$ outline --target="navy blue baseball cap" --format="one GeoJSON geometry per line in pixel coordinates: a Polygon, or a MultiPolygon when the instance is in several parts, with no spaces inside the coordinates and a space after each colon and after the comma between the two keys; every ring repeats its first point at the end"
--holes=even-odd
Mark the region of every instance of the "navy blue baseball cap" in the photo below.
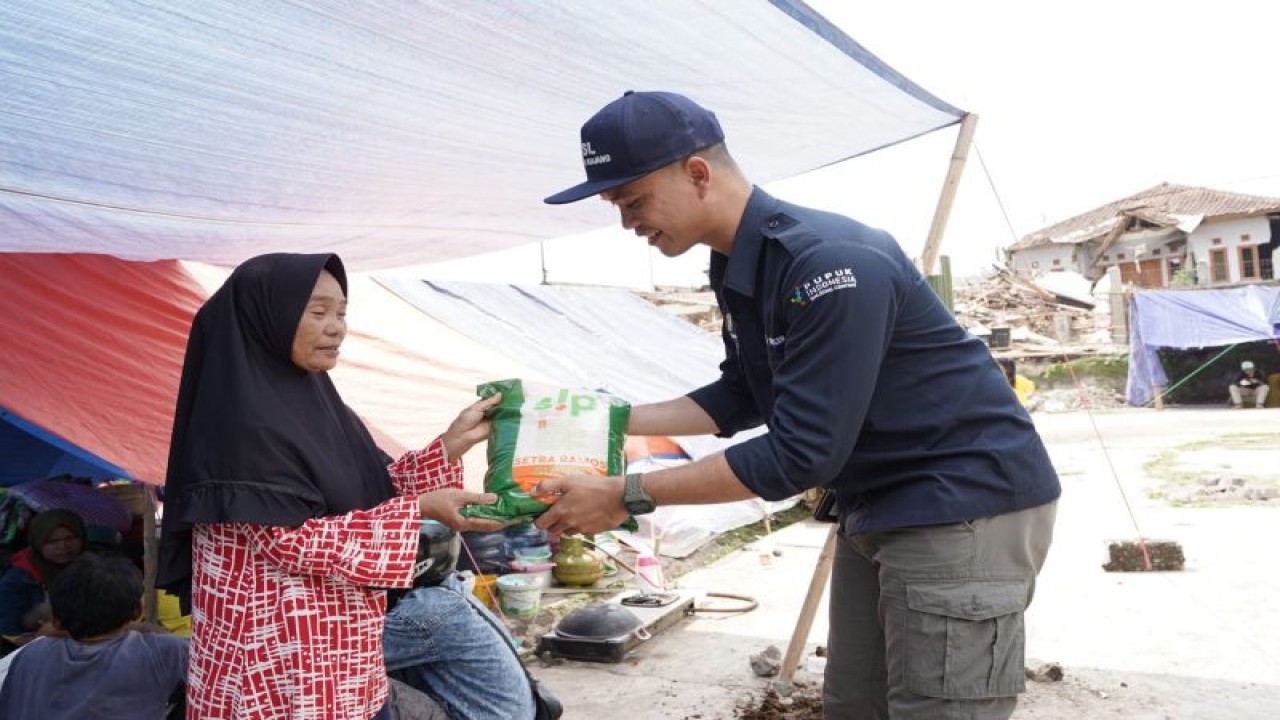
{"type": "Polygon", "coordinates": [[[629,90],[620,98],[608,104],[581,127],[581,146],[587,181],[543,199],[548,204],[571,203],[621,186],[669,164],[724,141],[724,135],[715,115],[683,95],[667,92],[638,92],[629,90]]]}

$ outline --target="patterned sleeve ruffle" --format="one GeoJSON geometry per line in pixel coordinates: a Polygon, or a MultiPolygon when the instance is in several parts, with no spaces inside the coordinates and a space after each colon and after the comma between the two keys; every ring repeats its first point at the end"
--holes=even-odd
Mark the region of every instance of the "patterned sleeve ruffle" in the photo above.
{"type": "Polygon", "coordinates": [[[413,496],[434,490],[445,488],[463,488],[463,467],[460,461],[449,462],[441,438],[437,438],[425,448],[407,452],[387,468],[398,495],[413,496]]]}

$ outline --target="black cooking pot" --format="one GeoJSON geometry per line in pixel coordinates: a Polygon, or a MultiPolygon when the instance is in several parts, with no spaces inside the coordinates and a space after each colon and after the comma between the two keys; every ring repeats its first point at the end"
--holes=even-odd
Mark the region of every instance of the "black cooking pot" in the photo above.
{"type": "Polygon", "coordinates": [[[649,633],[642,627],[643,622],[634,612],[616,603],[599,602],[573,610],[562,618],[554,629],[557,634],[567,638],[601,640],[623,638],[634,633],[640,639],[648,639],[649,633]]]}

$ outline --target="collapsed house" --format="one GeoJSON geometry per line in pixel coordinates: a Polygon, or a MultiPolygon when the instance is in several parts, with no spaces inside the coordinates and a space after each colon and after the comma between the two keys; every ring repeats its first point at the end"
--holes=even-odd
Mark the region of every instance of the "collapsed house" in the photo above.
{"type": "Polygon", "coordinates": [[[1163,183],[1026,235],[1009,249],[1009,266],[1020,278],[1058,271],[1074,271],[1091,280],[1098,280],[1111,268],[1118,268],[1122,284],[1148,289],[1179,287],[1216,287],[1274,279],[1273,255],[1280,238],[1280,199],[1226,192],[1207,188],[1163,183]]]}

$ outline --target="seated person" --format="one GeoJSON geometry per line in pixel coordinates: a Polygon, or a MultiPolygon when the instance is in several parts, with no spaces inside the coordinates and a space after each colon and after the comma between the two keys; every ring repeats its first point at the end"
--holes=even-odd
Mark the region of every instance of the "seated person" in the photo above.
{"type": "Polygon", "coordinates": [[[123,557],[101,557],[88,552],[75,560],[50,583],[48,590],[53,634],[33,640],[14,655],[0,693],[0,717],[10,720],[159,720],[178,710],[188,656],[187,640],[165,633],[143,633],[129,627],[141,616],[142,578],[135,565],[123,557]]]}
{"type": "Polygon", "coordinates": [[[84,523],[76,513],[65,510],[52,510],[36,514],[31,520],[27,531],[28,547],[10,557],[10,566],[0,578],[0,634],[18,646],[33,638],[38,626],[38,618],[45,612],[39,607],[44,603],[46,586],[65,568],[84,551],[86,531],[84,523]]]}
{"type": "Polygon", "coordinates": [[[530,681],[517,656],[505,628],[464,585],[463,576],[455,572],[459,543],[458,535],[446,526],[426,521],[421,531],[413,588],[405,593],[392,593],[395,602],[385,620],[383,635],[384,660],[390,677],[424,693],[439,703],[448,717],[471,720],[531,720],[534,716],[534,703],[530,681]]]}
{"type": "Polygon", "coordinates": [[[1251,399],[1255,404],[1257,408],[1263,408],[1270,389],[1267,383],[1251,361],[1244,361],[1241,365],[1241,371],[1229,387],[1229,393],[1232,404],[1235,408],[1243,408],[1245,401],[1251,399]]]}

